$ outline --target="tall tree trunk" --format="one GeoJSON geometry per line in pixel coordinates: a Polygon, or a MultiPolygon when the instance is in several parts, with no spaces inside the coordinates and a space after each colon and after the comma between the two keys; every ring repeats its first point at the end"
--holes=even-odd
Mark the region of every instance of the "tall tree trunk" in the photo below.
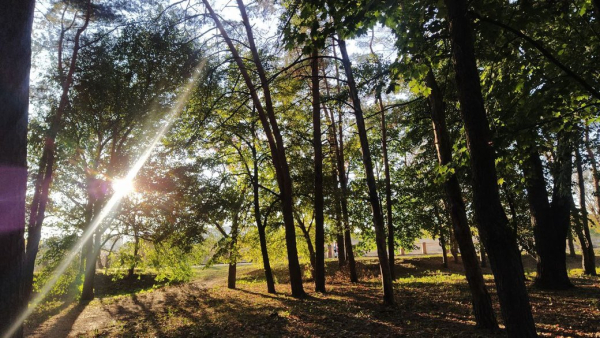
{"type": "Polygon", "coordinates": [[[523,166],[529,206],[534,233],[537,256],[537,270],[535,285],[540,288],[557,290],[569,288],[573,286],[569,280],[566,265],[566,259],[565,246],[569,223],[569,205],[571,189],[570,185],[571,179],[571,157],[570,148],[563,140],[559,140],[558,159],[560,164],[555,177],[555,190],[551,208],[548,198],[542,164],[537,150],[533,147],[529,147],[523,166]]]}
{"type": "Polygon", "coordinates": [[[473,185],[473,203],[476,222],[487,252],[494,275],[503,316],[509,337],[533,337],[537,336],[526,287],[520,251],[508,225],[508,220],[501,204],[497,181],[494,152],[479,79],[474,50],[473,31],[467,15],[467,5],[465,0],[445,0],[450,30],[454,68],[461,113],[466,133],[468,149],[471,157],[471,166],[473,185]]]}
{"type": "Polygon", "coordinates": [[[439,242],[442,249],[443,266],[444,268],[448,268],[448,259],[447,252],[446,241],[445,236],[441,233],[440,232],[439,242]]]}
{"type": "Polygon", "coordinates": [[[365,123],[360,100],[354,79],[350,61],[346,48],[345,40],[339,38],[339,45],[350,94],[353,103],[357,127],[361,146],[363,163],[365,171],[370,203],[373,215],[373,220],[375,231],[377,251],[380,266],[383,290],[383,299],[385,304],[394,304],[393,283],[389,262],[386,250],[386,241],[385,230],[382,212],[380,207],[373,167],[365,123]]]}
{"type": "MultiPolygon", "coordinates": [[[[589,126],[585,126],[585,138],[584,142],[590,164],[591,165],[593,182],[596,207],[600,214],[600,174],[598,170],[595,154],[592,150],[589,137],[589,126]]],[[[596,1],[600,3],[600,0],[596,1]]]]}
{"type": "MultiPolygon", "coordinates": [[[[472,304],[477,326],[487,329],[497,330],[498,326],[492,306],[491,299],[484,282],[477,255],[473,242],[460,186],[456,174],[452,174],[443,184],[448,208],[451,216],[454,235],[460,249],[462,260],[472,297],[472,304]]],[[[431,90],[429,97],[434,137],[439,164],[443,166],[450,165],[452,161],[452,146],[446,124],[445,107],[441,91],[431,69],[429,69],[426,79],[426,84],[431,90]]]]}
{"type": "Polygon", "coordinates": [[[254,40],[252,29],[243,2],[239,0],[237,2],[245,28],[248,39],[248,43],[261,84],[265,103],[264,107],[253,82],[243,61],[224,28],[219,18],[210,5],[207,0],[202,0],[205,6],[225,41],[239,69],[250,92],[253,103],[256,108],[268,142],[277,178],[282,204],[282,212],[284,224],[290,281],[293,297],[305,297],[305,293],[302,284],[302,274],[298,258],[293,211],[293,195],[291,178],[282,136],[276,120],[268,80],[260,59],[254,40]]]}
{"type": "Polygon", "coordinates": [[[579,150],[579,146],[575,146],[577,172],[580,197],[580,202],[582,234],[580,238],[580,242],[582,250],[582,263],[585,274],[589,275],[596,276],[595,255],[589,228],[588,215],[586,204],[585,185],[585,180],[583,174],[582,158],[579,150]]]}
{"type": "Polygon", "coordinates": [[[23,278],[25,274],[25,244],[24,240],[25,210],[25,199],[27,183],[27,129],[29,98],[29,75],[31,63],[31,36],[34,7],[34,0],[7,0],[0,11],[0,212],[0,333],[4,334],[11,328],[10,337],[22,337],[22,323],[15,322],[22,309],[27,306],[23,288],[23,278]]]}
{"type": "Polygon", "coordinates": [[[253,145],[251,149],[253,162],[253,175],[252,179],[253,191],[253,203],[255,220],[257,225],[258,231],[264,270],[268,293],[276,293],[274,281],[269,259],[266,236],[266,216],[264,222],[261,221],[259,188],[258,167],[258,158],[255,143],[257,138],[254,127],[252,131],[253,137],[253,145]]]}
{"type": "MultiPolygon", "coordinates": [[[[339,193],[341,211],[342,215],[345,246],[346,260],[348,262],[351,282],[356,284],[358,281],[355,260],[353,251],[347,199],[347,182],[345,165],[344,146],[342,111],[339,109],[338,116],[337,131],[335,117],[331,109],[329,111],[332,126],[331,131],[332,131],[334,140],[333,145],[335,149],[335,156],[340,187],[340,195],[339,193]]],[[[329,89],[328,82],[325,81],[328,96],[329,94],[329,89]]],[[[335,47],[333,48],[334,57],[338,58],[335,47]]],[[[339,74],[336,63],[336,78],[339,78],[339,74]]]]}
{"type": "Polygon", "coordinates": [[[81,302],[93,300],[95,296],[94,291],[94,286],[96,267],[96,258],[99,251],[99,247],[101,240],[101,233],[99,228],[93,234],[85,245],[88,246],[86,260],[86,267],[84,277],[84,281],[80,298],[81,302]]]}
{"type": "Polygon", "coordinates": [[[314,50],[312,54],[311,67],[313,122],[314,171],[314,202],[315,224],[315,291],[325,293],[325,269],[324,260],[325,256],[324,249],[325,242],[324,225],[324,219],[323,172],[323,158],[321,134],[320,88],[319,87],[319,67],[318,50],[313,46],[314,50]]]}
{"type": "MultiPolygon", "coordinates": [[[[88,0],[84,25],[78,29],[75,35],[73,49],[68,72],[62,84],[62,92],[58,107],[54,115],[51,120],[49,129],[44,141],[42,156],[39,163],[35,184],[34,195],[32,201],[28,223],[28,234],[26,251],[25,278],[25,298],[29,300],[32,289],[33,281],[33,276],[36,258],[38,252],[42,226],[45,216],[45,211],[48,200],[48,196],[53,174],[55,159],[55,141],[62,124],[63,116],[68,104],[68,93],[72,83],[79,51],[80,47],[80,37],[87,27],[89,22],[91,11],[91,0],[88,0]]],[[[62,49],[63,41],[60,41],[58,70],[62,70],[62,49]]],[[[64,30],[61,34],[61,39],[64,39],[64,30]]],[[[64,77],[61,71],[61,77],[64,77]]]]}
{"type": "Polygon", "coordinates": [[[391,187],[391,181],[387,145],[387,127],[384,108],[381,96],[379,94],[378,100],[381,113],[382,144],[383,159],[385,180],[386,215],[387,219],[387,231],[388,257],[392,279],[395,279],[395,249],[394,232],[392,208],[391,187]]]}

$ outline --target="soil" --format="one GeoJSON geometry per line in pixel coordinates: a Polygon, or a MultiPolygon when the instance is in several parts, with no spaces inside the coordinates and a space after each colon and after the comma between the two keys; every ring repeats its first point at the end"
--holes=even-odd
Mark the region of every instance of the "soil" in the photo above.
{"type": "MultiPolygon", "coordinates": [[[[185,284],[166,286],[144,291],[144,285],[152,282],[150,277],[139,278],[134,292],[126,289],[137,282],[130,280],[113,282],[108,278],[98,278],[97,299],[87,304],[72,303],[42,323],[28,322],[25,333],[27,337],[235,337],[243,336],[362,337],[504,337],[505,332],[489,332],[476,329],[471,312],[469,292],[462,273],[462,265],[451,261],[448,268],[442,268],[440,257],[417,256],[398,259],[395,299],[397,304],[391,307],[382,305],[378,266],[374,260],[359,260],[360,283],[350,284],[345,271],[338,271],[337,262],[328,262],[327,294],[312,293],[312,281],[306,280],[305,288],[310,294],[306,299],[294,299],[286,282],[285,269],[277,269],[277,294],[267,294],[261,268],[254,266],[241,270],[236,290],[226,288],[226,269],[185,284]]],[[[577,288],[564,291],[543,291],[533,288],[528,280],[531,301],[538,332],[541,336],[564,337],[600,337],[600,278],[573,276],[572,281],[577,288]]],[[[487,274],[486,281],[492,295],[494,291],[493,279],[487,274]]],[[[573,267],[579,267],[580,261],[573,259],[568,262],[573,267]]],[[[533,262],[527,258],[524,263],[530,270],[533,262]]],[[[493,298],[498,316],[497,297],[493,298]]]]}

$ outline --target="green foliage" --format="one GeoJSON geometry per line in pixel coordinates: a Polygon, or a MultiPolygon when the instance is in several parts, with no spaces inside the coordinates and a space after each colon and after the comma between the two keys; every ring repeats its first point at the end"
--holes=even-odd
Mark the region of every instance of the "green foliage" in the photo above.
{"type": "MultiPolygon", "coordinates": [[[[34,277],[33,292],[39,292],[49,280],[54,277],[54,272],[63,259],[73,247],[79,238],[76,234],[73,234],[62,237],[58,236],[50,237],[41,243],[41,251],[37,261],[38,269],[35,273],[34,277]]],[[[56,300],[67,295],[79,295],[79,290],[82,286],[83,276],[79,274],[79,259],[74,259],[73,261],[59,278],[57,282],[45,297],[46,301],[56,300]]]]}

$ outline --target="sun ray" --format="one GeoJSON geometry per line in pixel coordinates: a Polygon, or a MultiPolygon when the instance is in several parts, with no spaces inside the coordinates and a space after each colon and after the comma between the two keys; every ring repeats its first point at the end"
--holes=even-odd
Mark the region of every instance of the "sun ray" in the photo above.
{"type": "MultiPolygon", "coordinates": [[[[90,225],[54,272],[52,277],[42,288],[35,298],[32,299],[28,307],[22,311],[18,318],[9,329],[2,337],[7,338],[11,337],[21,326],[26,319],[30,316],[33,311],[45,297],[78,254],[82,247],[89,239],[96,230],[118,205],[127,192],[125,189],[117,189],[102,209],[98,216],[93,219],[90,225]]],[[[153,151],[180,114],[190,97],[193,88],[201,74],[206,63],[203,59],[194,70],[193,76],[188,82],[179,94],[176,103],[165,119],[164,125],[160,128],[155,137],[150,144],[122,180],[126,182],[132,182],[138,173],[149,158],[153,151]]]]}

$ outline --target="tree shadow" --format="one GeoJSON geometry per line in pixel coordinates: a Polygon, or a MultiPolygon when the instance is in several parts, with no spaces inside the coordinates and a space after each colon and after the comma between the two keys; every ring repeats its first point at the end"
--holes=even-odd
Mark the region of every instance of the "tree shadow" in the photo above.
{"type": "Polygon", "coordinates": [[[45,322],[33,329],[32,328],[30,334],[43,337],[67,337],[71,331],[76,321],[88,305],[84,303],[76,303],[70,306],[72,307],[63,314],[59,315],[57,319],[50,322],[45,322]]]}

